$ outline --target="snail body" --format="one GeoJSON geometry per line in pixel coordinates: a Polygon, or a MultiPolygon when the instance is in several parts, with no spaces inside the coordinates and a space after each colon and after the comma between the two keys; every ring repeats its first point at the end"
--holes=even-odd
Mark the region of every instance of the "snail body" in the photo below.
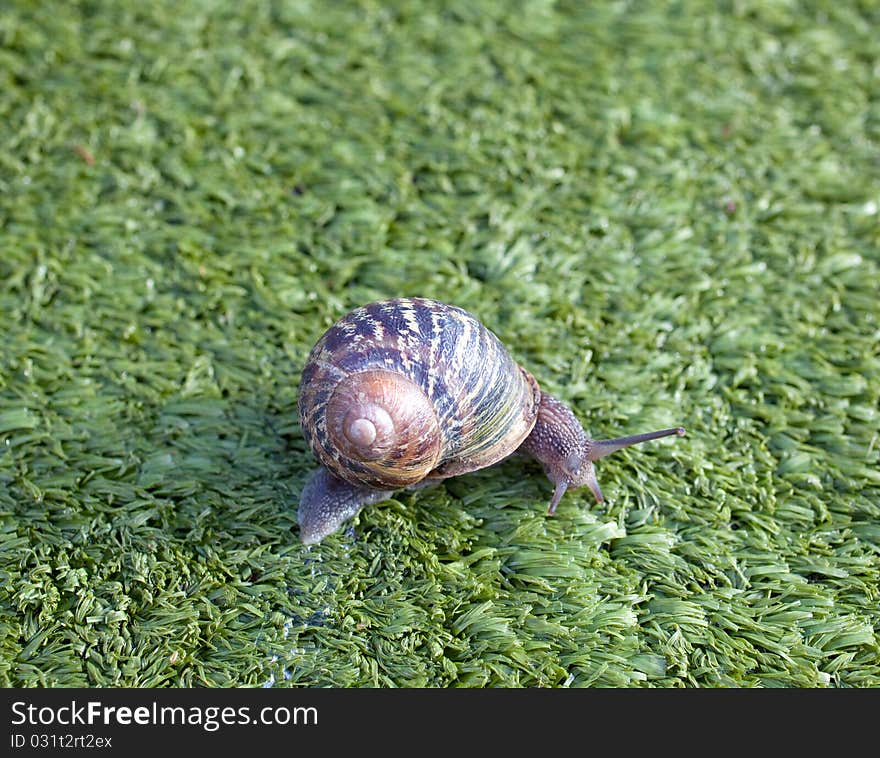
{"type": "Polygon", "coordinates": [[[492,465],[520,449],[538,458],[556,488],[550,509],[551,514],[567,488],[588,485],[601,502],[602,498],[591,462],[615,450],[650,439],[685,432],[679,428],[605,441],[591,441],[567,406],[541,390],[533,376],[516,363],[495,335],[468,312],[455,306],[422,298],[396,298],[357,307],[330,328],[313,347],[303,369],[299,397],[299,412],[304,435],[322,466],[308,480],[302,494],[298,516],[302,541],[307,544],[318,542],[367,505],[390,497],[397,490],[470,472],[492,465]]]}

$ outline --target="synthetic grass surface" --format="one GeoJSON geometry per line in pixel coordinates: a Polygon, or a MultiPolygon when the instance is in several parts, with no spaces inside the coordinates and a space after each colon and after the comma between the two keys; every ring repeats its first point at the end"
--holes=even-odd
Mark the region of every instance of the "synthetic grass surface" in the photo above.
{"type": "Polygon", "coordinates": [[[880,475],[878,469],[880,197],[880,12],[873,2],[506,3],[494,2],[42,2],[6,0],[0,8],[0,579],[0,684],[20,686],[643,686],[880,686],[880,475]],[[607,502],[598,507],[587,489],[566,495],[555,519],[545,516],[551,488],[535,463],[521,458],[368,508],[347,530],[308,550],[299,543],[295,516],[299,490],[314,462],[303,441],[295,410],[300,367],[321,332],[355,304],[395,295],[422,295],[456,303],[479,316],[548,390],[568,401],[593,435],[606,437],[683,423],[689,436],[620,452],[596,465],[607,502]]]}

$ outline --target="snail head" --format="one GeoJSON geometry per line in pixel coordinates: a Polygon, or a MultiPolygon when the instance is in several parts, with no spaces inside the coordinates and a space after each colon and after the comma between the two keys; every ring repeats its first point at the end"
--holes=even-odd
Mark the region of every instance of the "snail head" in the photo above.
{"type": "Polygon", "coordinates": [[[588,486],[599,503],[605,501],[596,477],[593,462],[626,447],[668,436],[685,434],[685,428],[679,427],[605,440],[593,440],[588,437],[572,412],[565,404],[545,393],[542,397],[537,420],[532,432],[523,445],[524,451],[531,454],[541,462],[548,477],[555,486],[554,493],[548,512],[552,515],[567,489],[588,486]]]}

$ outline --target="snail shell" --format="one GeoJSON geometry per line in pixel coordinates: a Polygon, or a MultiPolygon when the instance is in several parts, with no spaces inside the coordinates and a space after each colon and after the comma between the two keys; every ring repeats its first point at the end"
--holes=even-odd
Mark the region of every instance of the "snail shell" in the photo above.
{"type": "Polygon", "coordinates": [[[329,329],[314,347],[303,370],[299,406],[303,431],[318,460],[337,476],[353,484],[383,489],[398,489],[431,478],[444,478],[486,467],[513,453],[533,430],[542,394],[535,379],[515,362],[497,338],[469,313],[455,306],[421,298],[400,298],[373,303],[353,310],[329,329]]]}

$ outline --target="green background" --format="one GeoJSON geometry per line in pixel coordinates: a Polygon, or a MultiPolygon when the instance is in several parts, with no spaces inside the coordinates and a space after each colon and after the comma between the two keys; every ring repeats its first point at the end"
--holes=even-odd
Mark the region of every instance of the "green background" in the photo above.
{"type": "Polygon", "coordinates": [[[0,9],[0,679],[5,686],[880,686],[879,266],[880,262],[880,10],[875,2],[429,2],[103,1],[55,3],[6,0],[0,9]],[[590,433],[603,438],[683,423],[689,436],[622,451],[596,465],[607,502],[599,507],[586,489],[567,494],[554,519],[545,514],[552,488],[535,463],[523,457],[370,507],[347,529],[308,549],[297,540],[297,495],[314,461],[303,441],[295,408],[300,368],[311,345],[346,310],[376,298],[419,294],[463,306],[484,320],[546,389],[568,402],[590,433]]]}

